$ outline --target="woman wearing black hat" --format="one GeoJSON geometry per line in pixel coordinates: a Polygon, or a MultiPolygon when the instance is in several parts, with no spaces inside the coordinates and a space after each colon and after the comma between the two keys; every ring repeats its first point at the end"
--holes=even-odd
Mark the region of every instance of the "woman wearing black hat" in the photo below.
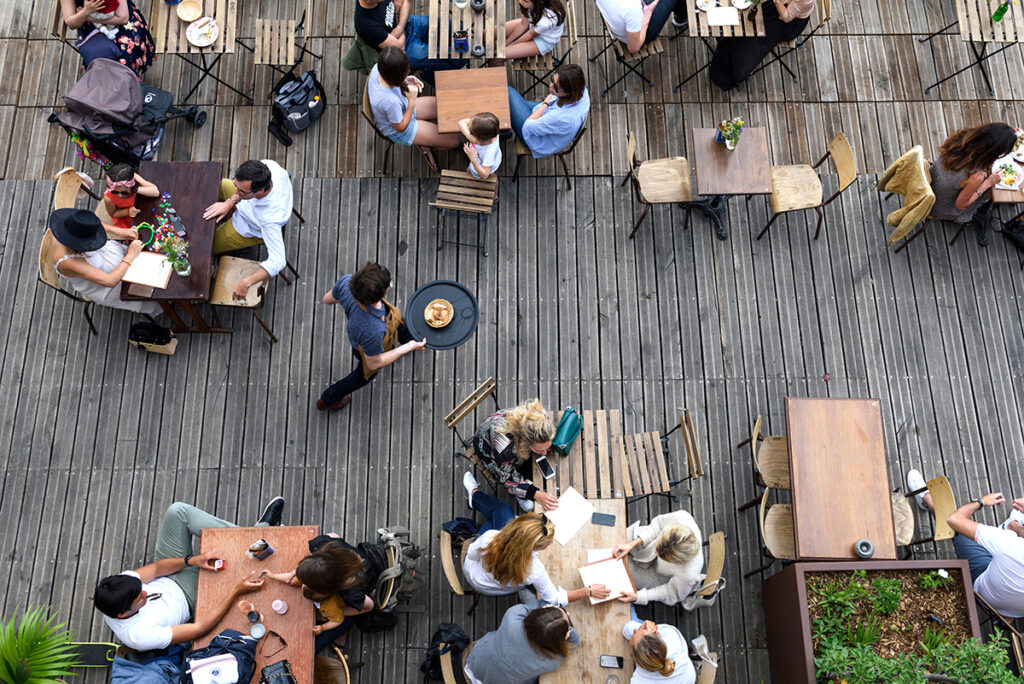
{"type": "Polygon", "coordinates": [[[138,239],[134,240],[126,247],[121,243],[108,240],[100,219],[90,211],[70,209],[61,209],[53,212],[49,218],[49,229],[55,241],[50,250],[50,257],[58,274],[66,278],[77,292],[102,306],[128,310],[154,316],[162,311],[158,303],[149,301],[122,301],[119,286],[124,275],[133,261],[142,250],[143,245],[138,239]]]}

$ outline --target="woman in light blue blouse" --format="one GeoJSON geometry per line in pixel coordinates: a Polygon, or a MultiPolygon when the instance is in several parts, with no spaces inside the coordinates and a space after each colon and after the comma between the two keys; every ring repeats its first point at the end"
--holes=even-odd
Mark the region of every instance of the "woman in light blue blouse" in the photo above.
{"type": "Polygon", "coordinates": [[[590,101],[582,69],[573,63],[560,66],[554,73],[548,96],[541,102],[529,102],[510,86],[509,90],[510,112],[512,127],[515,133],[529,148],[534,158],[546,157],[564,150],[571,142],[586,120],[590,107],[590,101]]]}

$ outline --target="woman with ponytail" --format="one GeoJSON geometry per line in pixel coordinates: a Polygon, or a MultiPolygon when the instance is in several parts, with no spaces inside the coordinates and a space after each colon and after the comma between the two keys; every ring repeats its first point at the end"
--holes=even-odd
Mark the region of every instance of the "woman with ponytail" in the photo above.
{"type": "Polygon", "coordinates": [[[688,646],[678,629],[670,625],[634,619],[626,624],[623,629],[623,636],[629,640],[636,668],[630,683],[655,682],[663,684],[696,684],[696,671],[688,656],[688,646]]]}

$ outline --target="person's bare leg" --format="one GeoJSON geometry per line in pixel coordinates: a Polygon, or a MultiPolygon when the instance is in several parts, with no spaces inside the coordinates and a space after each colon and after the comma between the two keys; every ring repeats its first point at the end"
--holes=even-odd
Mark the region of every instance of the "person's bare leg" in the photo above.
{"type": "Polygon", "coordinates": [[[455,133],[439,133],[436,123],[429,121],[419,121],[416,136],[414,142],[417,145],[424,145],[441,149],[453,149],[457,147],[461,144],[461,139],[459,135],[455,133]]]}
{"type": "Polygon", "coordinates": [[[421,124],[425,121],[436,121],[437,115],[437,110],[436,97],[432,96],[426,96],[424,97],[418,97],[416,101],[416,117],[421,124]]]}
{"type": "Polygon", "coordinates": [[[536,43],[532,40],[522,42],[518,42],[511,45],[506,45],[505,54],[506,59],[516,59],[540,55],[540,51],[536,43]]]}
{"type": "Polygon", "coordinates": [[[930,511],[934,514],[934,505],[932,499],[931,493],[924,493],[922,497],[922,501],[928,509],[930,511]]]}

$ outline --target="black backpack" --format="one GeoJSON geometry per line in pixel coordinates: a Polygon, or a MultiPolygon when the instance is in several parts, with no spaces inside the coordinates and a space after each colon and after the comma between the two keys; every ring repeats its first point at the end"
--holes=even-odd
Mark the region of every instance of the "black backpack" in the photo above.
{"type": "Polygon", "coordinates": [[[326,109],[325,92],[318,80],[315,71],[311,70],[299,76],[290,75],[277,83],[272,101],[271,122],[268,127],[271,134],[286,146],[292,145],[292,139],[288,132],[297,133],[304,131],[314,122],[322,116],[326,109]]]}
{"type": "Polygon", "coordinates": [[[169,329],[152,322],[139,322],[132,325],[129,330],[128,337],[130,341],[142,344],[153,345],[165,345],[169,343],[172,337],[169,329]]]}
{"type": "Polygon", "coordinates": [[[462,628],[454,623],[441,623],[438,629],[433,635],[424,660],[420,667],[420,671],[425,675],[426,679],[436,681],[443,681],[443,676],[440,659],[443,653],[450,652],[453,662],[460,662],[462,650],[469,646],[470,641],[462,628]],[[441,644],[447,644],[442,651],[441,644]]]}
{"type": "Polygon", "coordinates": [[[202,659],[229,653],[236,660],[239,676],[237,682],[250,682],[255,671],[255,667],[257,640],[232,629],[225,629],[219,634],[212,638],[208,646],[189,652],[186,656],[180,684],[192,684],[193,680],[191,672],[193,662],[202,659]]]}

